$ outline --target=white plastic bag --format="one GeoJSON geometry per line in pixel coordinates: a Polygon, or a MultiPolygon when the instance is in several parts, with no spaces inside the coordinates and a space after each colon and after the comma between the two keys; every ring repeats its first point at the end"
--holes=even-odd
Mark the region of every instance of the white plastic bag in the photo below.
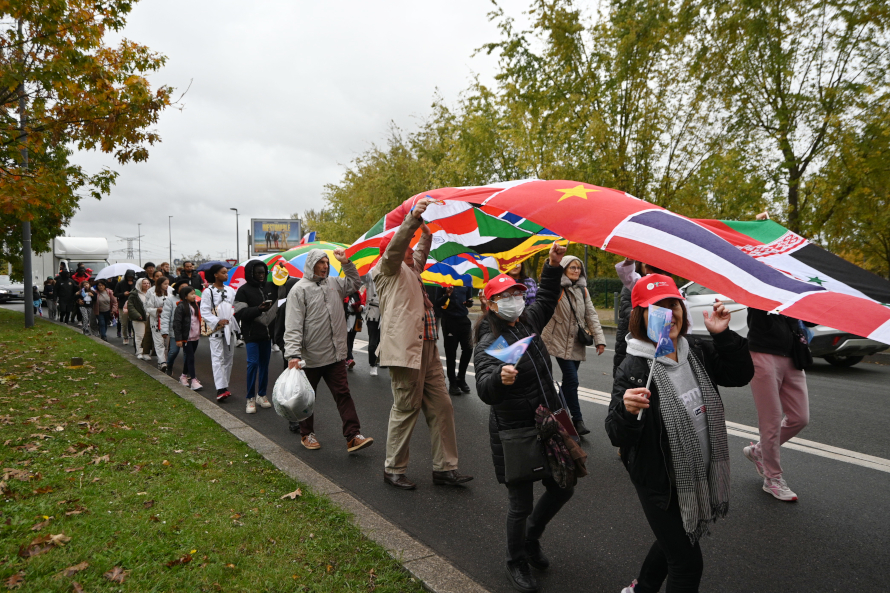
{"type": "MultiPolygon", "coordinates": [[[[273,388],[272,401],[276,413],[289,421],[296,422],[304,420],[313,414],[315,399],[315,393],[304,371],[300,368],[285,370],[277,379],[273,388]]],[[[305,363],[301,362],[301,367],[305,363]]]]}

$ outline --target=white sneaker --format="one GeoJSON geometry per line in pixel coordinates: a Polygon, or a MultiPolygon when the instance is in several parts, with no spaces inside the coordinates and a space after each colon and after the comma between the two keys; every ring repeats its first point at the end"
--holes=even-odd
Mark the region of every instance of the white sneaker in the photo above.
{"type": "Polygon", "coordinates": [[[267,397],[268,396],[260,396],[256,398],[257,403],[263,408],[271,408],[272,406],[267,397]]]}
{"type": "Polygon", "coordinates": [[[256,407],[255,398],[249,398],[251,399],[247,399],[246,409],[246,413],[249,414],[255,414],[256,412],[256,407]]]}
{"type": "Polygon", "coordinates": [[[370,369],[370,375],[373,376],[378,376],[378,367],[376,366],[372,366],[370,369]]]}
{"type": "Polygon", "coordinates": [[[753,463],[758,474],[761,478],[765,478],[765,474],[762,455],[757,449],[756,444],[752,442],[750,445],[743,448],[743,453],[746,458],[753,463]]]}
{"type": "Polygon", "coordinates": [[[273,352],[279,352],[280,350],[279,346],[277,344],[273,344],[271,350],[273,352]]]}
{"type": "Polygon", "coordinates": [[[792,491],[790,489],[784,479],[780,477],[778,478],[764,478],[763,489],[764,491],[769,493],[779,500],[784,501],[797,501],[798,499],[797,495],[792,491]]]}
{"type": "Polygon", "coordinates": [[[637,583],[637,579],[634,579],[631,584],[631,585],[622,589],[621,593],[635,593],[635,587],[637,583]]]}
{"type": "Polygon", "coordinates": [[[182,374],[179,379],[181,385],[188,387],[190,386],[190,379],[187,375],[183,374],[182,374]]]}
{"type": "Polygon", "coordinates": [[[195,391],[202,390],[203,388],[202,384],[195,378],[193,379],[192,379],[190,384],[190,388],[195,391]]]}
{"type": "Polygon", "coordinates": [[[238,339],[236,343],[236,347],[244,347],[245,343],[242,339],[238,339]]]}

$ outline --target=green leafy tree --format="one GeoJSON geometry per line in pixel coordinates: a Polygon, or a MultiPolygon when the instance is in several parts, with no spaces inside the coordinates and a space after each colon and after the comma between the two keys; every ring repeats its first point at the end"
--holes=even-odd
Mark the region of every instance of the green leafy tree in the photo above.
{"type": "Polygon", "coordinates": [[[98,198],[109,193],[118,173],[108,170],[89,172],[69,160],[74,150],[99,150],[113,155],[119,164],[147,160],[149,146],[161,140],[152,128],[163,109],[170,105],[171,87],[162,86],[153,91],[146,76],[162,67],[167,58],[126,38],[113,48],[105,42],[106,33],[122,30],[135,0],[0,0],[0,227],[3,231],[3,257],[20,263],[22,247],[19,223],[28,219],[32,224],[34,251],[46,251],[76,210],[80,200],[87,196],[98,198]],[[27,167],[22,159],[27,154],[27,167]]]}

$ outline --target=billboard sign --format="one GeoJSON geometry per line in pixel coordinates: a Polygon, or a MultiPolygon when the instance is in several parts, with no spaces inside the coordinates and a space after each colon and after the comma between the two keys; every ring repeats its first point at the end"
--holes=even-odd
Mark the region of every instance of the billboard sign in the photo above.
{"type": "Polygon", "coordinates": [[[301,239],[301,225],[299,220],[293,219],[251,219],[251,241],[250,250],[253,255],[276,253],[296,247],[301,239]]]}

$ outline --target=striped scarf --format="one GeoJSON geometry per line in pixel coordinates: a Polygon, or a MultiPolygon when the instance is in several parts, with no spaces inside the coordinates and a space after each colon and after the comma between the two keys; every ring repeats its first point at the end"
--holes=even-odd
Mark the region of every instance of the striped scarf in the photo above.
{"type": "Polygon", "coordinates": [[[676,488],[684,528],[693,546],[704,534],[709,533],[709,524],[726,515],[729,507],[730,479],[729,452],[724,410],[721,399],[704,368],[695,355],[690,352],[689,361],[700,387],[706,408],[711,455],[709,468],[704,467],[699,440],[690,417],[683,403],[679,399],[672,383],[662,365],[649,361],[650,369],[654,363],[654,380],[659,392],[661,414],[667,431],[675,476],[676,488]]]}

